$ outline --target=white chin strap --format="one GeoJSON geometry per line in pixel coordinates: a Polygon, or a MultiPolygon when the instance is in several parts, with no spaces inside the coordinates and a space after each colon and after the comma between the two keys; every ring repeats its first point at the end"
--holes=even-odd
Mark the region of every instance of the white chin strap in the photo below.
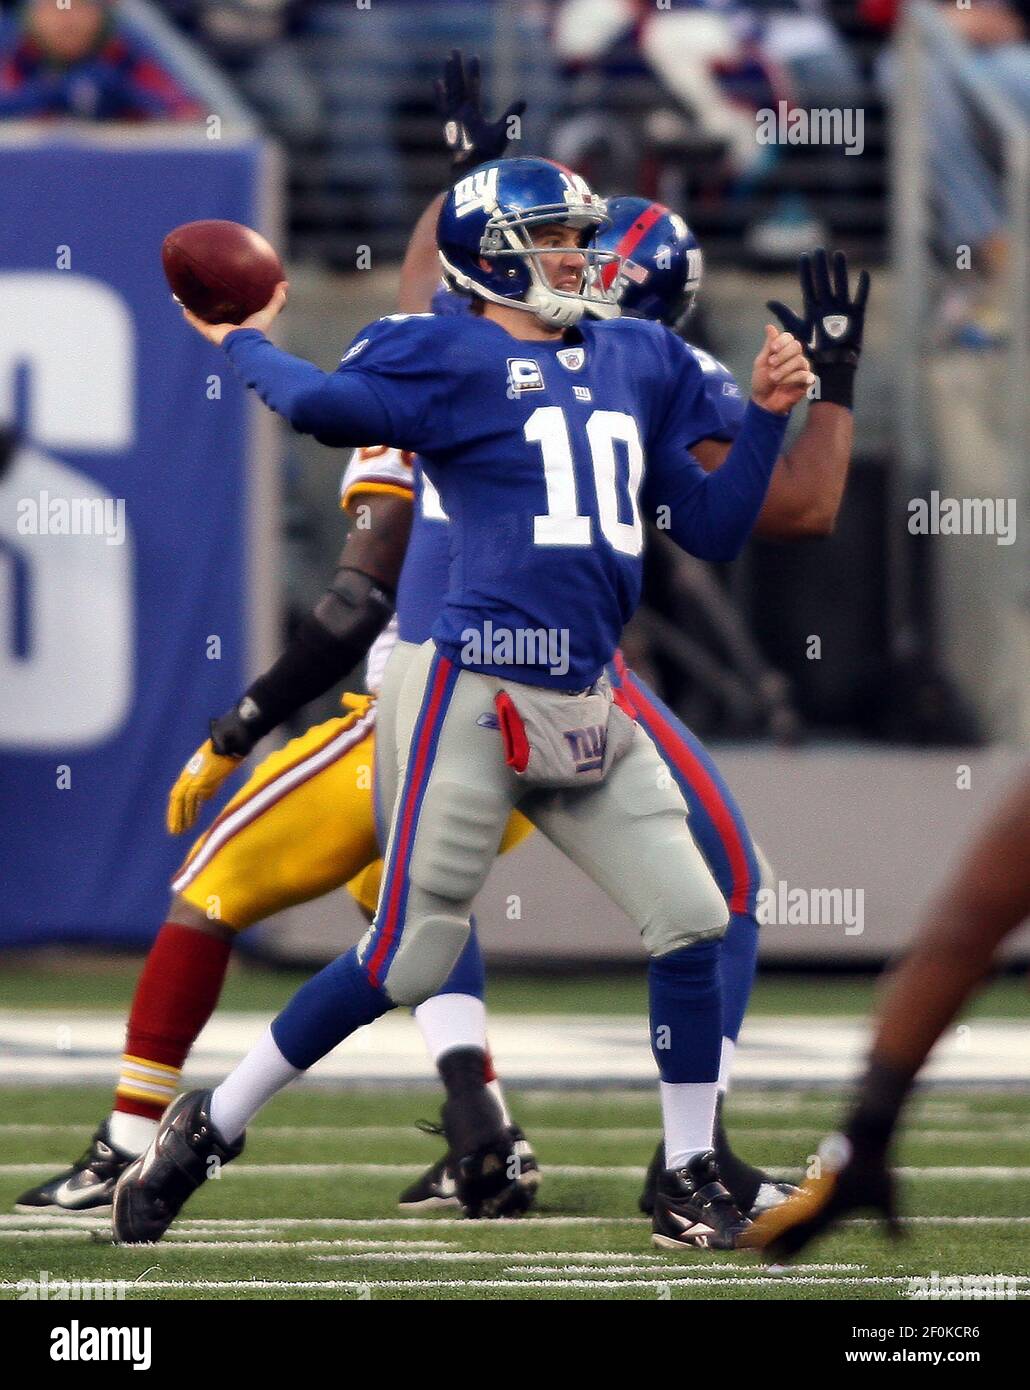
{"type": "Polygon", "coordinates": [[[563,329],[574,325],[580,321],[587,309],[586,303],[576,298],[562,296],[539,285],[532,285],[523,302],[509,301],[527,309],[548,326],[563,329]]]}

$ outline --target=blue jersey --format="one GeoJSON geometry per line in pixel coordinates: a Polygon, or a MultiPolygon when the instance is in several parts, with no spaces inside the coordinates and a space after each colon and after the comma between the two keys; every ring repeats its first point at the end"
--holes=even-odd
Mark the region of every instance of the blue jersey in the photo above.
{"type": "MultiPolygon", "coordinates": [[[[422,471],[419,460],[414,458],[412,480],[414,512],[411,534],[397,590],[396,611],[399,638],[403,641],[419,645],[429,638],[448,590],[450,551],[446,515],[438,492],[422,471]]],[[[702,369],[705,391],[720,422],[711,437],[731,442],[739,430],[744,404],[739,387],[729,369],[710,354],[688,343],[687,347],[702,369]]],[[[437,300],[458,300],[458,296],[443,291],[433,301],[434,312],[456,313],[462,310],[443,306],[437,300]]]]}
{"type": "Polygon", "coordinates": [[[725,467],[707,476],[689,452],[692,443],[725,432],[724,418],[713,405],[698,358],[669,330],[644,320],[586,321],[560,338],[537,341],[516,340],[495,322],[479,316],[395,315],[364,328],[332,375],[279,351],[253,330],[238,330],[226,338],[226,351],[247,382],[294,424],[332,445],[380,439],[417,453],[449,519],[449,587],[431,633],[441,651],[461,666],[517,681],[577,690],[592,683],[609,660],[640,595],[644,518],[653,519],[687,549],[708,559],[733,559],[754,527],[787,420],[748,405],[725,467]]]}

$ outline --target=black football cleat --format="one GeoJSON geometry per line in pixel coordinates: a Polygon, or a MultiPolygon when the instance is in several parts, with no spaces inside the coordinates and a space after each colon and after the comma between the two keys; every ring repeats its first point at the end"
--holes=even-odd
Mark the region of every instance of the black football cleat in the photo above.
{"type": "MultiPolygon", "coordinates": [[[[753,1221],[762,1214],[784,1203],[800,1190],[795,1184],[776,1179],[768,1173],[738,1160],[727,1165],[719,1161],[720,1179],[739,1209],[753,1221]]],[[[664,1169],[664,1143],[660,1140],[650,1161],[638,1203],[639,1210],[647,1215],[653,1215],[659,1178],[664,1169]]]]}
{"type": "Polygon", "coordinates": [[[694,1155],[681,1170],[663,1169],[658,1178],[652,1224],[652,1244],[664,1249],[689,1249],[734,1250],[752,1224],[738,1209],[729,1193],[720,1180],[713,1150],[694,1155]]]}
{"type": "Polygon", "coordinates": [[[211,1123],[209,1110],[212,1092],[198,1090],[181,1095],[167,1108],[151,1146],[125,1169],[115,1188],[112,1210],[112,1223],[115,1242],[125,1244],[150,1243],[159,1240],[191,1194],[212,1175],[216,1167],[235,1159],[244,1149],[245,1135],[228,1145],[211,1123]]]}
{"type": "Polygon", "coordinates": [[[15,1202],[14,1211],[29,1214],[103,1215],[110,1209],[115,1186],[122,1173],[133,1161],[134,1156],[115,1147],[109,1139],[109,1123],[106,1119],[96,1131],[89,1146],[75,1163],[39,1185],[23,1193],[15,1202]]]}
{"type": "Polygon", "coordinates": [[[416,1211],[450,1207],[457,1208],[461,1206],[457,1193],[457,1187],[448,1155],[445,1155],[402,1192],[398,1200],[398,1207],[403,1210],[416,1211]]]}

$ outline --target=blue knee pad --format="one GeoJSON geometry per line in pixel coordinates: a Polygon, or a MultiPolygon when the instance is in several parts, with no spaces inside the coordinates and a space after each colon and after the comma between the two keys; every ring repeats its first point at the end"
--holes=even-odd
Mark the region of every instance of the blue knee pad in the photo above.
{"type": "Polygon", "coordinates": [[[722,1033],[722,996],[720,970],[720,940],[699,942],[649,961],[648,976],[652,1051],[662,1080],[671,1083],[714,1083],[718,1080],[722,1033]]]}
{"type": "Polygon", "coordinates": [[[353,1032],[395,1007],[384,990],[370,982],[357,956],[356,948],[352,948],[305,983],[295,994],[271,1025],[273,1038],[286,1060],[297,1069],[306,1070],[353,1032]]]}

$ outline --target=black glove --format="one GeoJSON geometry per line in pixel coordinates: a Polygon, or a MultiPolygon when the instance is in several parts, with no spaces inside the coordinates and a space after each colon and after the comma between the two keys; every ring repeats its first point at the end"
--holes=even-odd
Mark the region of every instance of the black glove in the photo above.
{"type": "Polygon", "coordinates": [[[833,281],[826,251],[821,248],[800,258],[799,271],[803,303],[803,318],[779,301],[768,301],[767,306],[785,328],[804,344],[814,373],[819,378],[819,390],[814,399],[852,407],[854,375],[861,352],[866,305],[870,284],[869,273],[863,270],[858,277],[854,298],[850,297],[847,261],[843,252],[833,252],[833,281]]]}
{"type": "Polygon", "coordinates": [[[798,1255],[814,1240],[851,1213],[870,1209],[881,1216],[890,1235],[895,1237],[900,1234],[893,1177],[887,1165],[885,1151],[881,1145],[856,1144],[841,1135],[833,1135],[819,1147],[823,1168],[820,1177],[807,1179],[797,1194],[781,1205],[762,1212],[742,1242],[750,1248],[758,1249],[770,1263],[782,1263],[798,1255]]]}
{"type": "Polygon", "coordinates": [[[434,83],[437,105],[444,122],[444,139],[451,153],[453,171],[457,174],[502,156],[509,143],[509,122],[511,118],[521,116],[526,106],[525,101],[515,101],[497,121],[487,121],[482,108],[480,90],[480,63],[478,57],[471,55],[466,66],[461,51],[456,49],[445,62],[443,79],[434,83]]]}

